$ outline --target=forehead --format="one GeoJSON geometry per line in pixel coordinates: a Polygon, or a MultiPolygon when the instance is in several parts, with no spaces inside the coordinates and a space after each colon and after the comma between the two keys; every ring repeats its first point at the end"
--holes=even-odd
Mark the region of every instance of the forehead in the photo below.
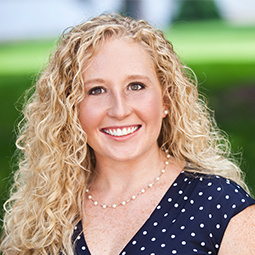
{"type": "Polygon", "coordinates": [[[121,71],[143,72],[147,73],[150,72],[155,73],[155,66],[152,58],[148,51],[142,44],[130,39],[109,38],[103,42],[90,59],[89,63],[85,66],[84,71],[86,74],[100,71],[101,72],[107,72],[115,70],[118,72],[121,71]]]}

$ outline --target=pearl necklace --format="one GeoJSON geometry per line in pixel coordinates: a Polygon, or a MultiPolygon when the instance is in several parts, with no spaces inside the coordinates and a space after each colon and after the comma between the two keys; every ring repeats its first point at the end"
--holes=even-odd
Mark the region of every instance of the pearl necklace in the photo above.
{"type": "MultiPolygon", "coordinates": [[[[148,186],[147,186],[139,191],[136,195],[134,195],[130,198],[119,203],[115,203],[111,205],[101,204],[96,200],[95,200],[89,192],[90,192],[89,189],[86,189],[86,193],[88,194],[88,199],[92,201],[95,206],[99,206],[103,208],[103,209],[108,208],[114,208],[114,209],[121,205],[123,206],[127,205],[130,201],[134,200],[140,195],[144,194],[148,189],[153,187],[155,184],[155,183],[159,181],[161,177],[165,172],[165,170],[168,164],[169,164],[168,160],[171,156],[168,154],[165,156],[167,157],[167,161],[165,161],[165,163],[164,168],[160,171],[160,175],[153,180],[153,182],[149,183],[148,186]]],[[[168,151],[165,152],[168,153],[168,151]]]]}

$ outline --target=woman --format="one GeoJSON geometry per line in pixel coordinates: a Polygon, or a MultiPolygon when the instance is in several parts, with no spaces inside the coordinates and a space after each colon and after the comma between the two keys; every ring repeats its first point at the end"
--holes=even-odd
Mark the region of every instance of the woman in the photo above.
{"type": "Polygon", "coordinates": [[[248,194],[241,171],[229,156],[228,141],[220,133],[204,102],[198,96],[196,84],[176,56],[171,45],[161,33],[145,22],[112,15],[102,15],[73,28],[63,36],[36,86],[36,91],[26,106],[24,122],[17,144],[22,153],[19,167],[11,197],[6,203],[5,234],[2,244],[3,254],[183,254],[254,254],[255,202],[248,194]]]}

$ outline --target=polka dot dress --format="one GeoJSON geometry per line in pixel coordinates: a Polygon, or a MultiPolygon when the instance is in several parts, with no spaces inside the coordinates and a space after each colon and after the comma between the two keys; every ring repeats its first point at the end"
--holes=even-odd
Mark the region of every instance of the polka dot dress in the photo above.
{"type": "MultiPolygon", "coordinates": [[[[183,171],[168,190],[160,202],[146,222],[124,248],[119,255],[134,255],[139,254],[154,255],[179,254],[183,255],[198,254],[217,254],[225,231],[230,219],[250,205],[255,204],[255,201],[241,188],[235,183],[222,177],[188,173],[183,171]]],[[[90,255],[82,230],[82,225],[80,221],[74,231],[75,249],[76,255],[82,254],[86,255],[90,255]]]]}

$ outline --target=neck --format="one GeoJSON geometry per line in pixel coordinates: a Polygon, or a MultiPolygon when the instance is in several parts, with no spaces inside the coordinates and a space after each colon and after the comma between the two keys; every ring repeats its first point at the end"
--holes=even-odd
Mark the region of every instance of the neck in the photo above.
{"type": "Polygon", "coordinates": [[[91,185],[91,191],[94,192],[104,193],[105,192],[115,194],[134,192],[135,189],[142,187],[155,178],[160,172],[160,171],[164,166],[165,154],[157,147],[156,149],[148,151],[139,157],[131,160],[121,161],[116,161],[106,158],[101,157],[97,154],[97,161],[96,170],[97,174],[94,179],[91,185]]]}

